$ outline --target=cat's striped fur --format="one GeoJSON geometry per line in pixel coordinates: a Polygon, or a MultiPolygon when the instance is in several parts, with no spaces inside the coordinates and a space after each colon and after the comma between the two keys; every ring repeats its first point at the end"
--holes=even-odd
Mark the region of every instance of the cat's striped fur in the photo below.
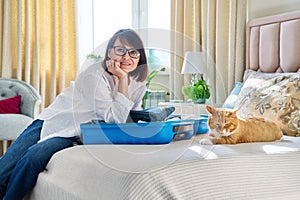
{"type": "Polygon", "coordinates": [[[279,140],[281,139],[283,135],[281,130],[274,122],[267,120],[263,118],[252,118],[242,119],[237,116],[237,110],[231,110],[219,108],[214,108],[210,106],[206,106],[207,111],[211,114],[208,119],[208,125],[210,129],[209,137],[207,137],[200,141],[200,143],[205,144],[235,144],[239,143],[260,142],[269,142],[279,140]]]}

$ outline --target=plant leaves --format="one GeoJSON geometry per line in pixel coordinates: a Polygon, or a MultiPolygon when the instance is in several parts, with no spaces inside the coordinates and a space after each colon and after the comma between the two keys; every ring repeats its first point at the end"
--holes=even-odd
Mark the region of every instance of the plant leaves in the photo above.
{"type": "Polygon", "coordinates": [[[182,89],[182,93],[186,96],[191,99],[194,99],[194,94],[193,87],[191,86],[183,86],[182,89]]]}
{"type": "Polygon", "coordinates": [[[189,98],[193,99],[191,100],[204,99],[208,99],[210,97],[210,93],[209,88],[205,81],[203,80],[199,80],[192,86],[184,86],[182,89],[182,93],[189,98]]]}

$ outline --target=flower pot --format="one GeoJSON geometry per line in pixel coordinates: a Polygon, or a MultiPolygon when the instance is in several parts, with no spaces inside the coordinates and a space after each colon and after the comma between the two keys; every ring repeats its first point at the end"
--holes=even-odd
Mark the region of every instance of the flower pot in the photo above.
{"type": "Polygon", "coordinates": [[[205,98],[199,98],[201,99],[197,99],[193,101],[195,104],[205,104],[206,100],[205,98]]]}

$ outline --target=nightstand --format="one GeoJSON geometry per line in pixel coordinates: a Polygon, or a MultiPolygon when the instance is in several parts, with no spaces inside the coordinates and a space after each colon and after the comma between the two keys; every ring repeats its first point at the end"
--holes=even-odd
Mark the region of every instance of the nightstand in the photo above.
{"type": "Polygon", "coordinates": [[[173,114],[196,114],[194,115],[203,114],[208,114],[206,110],[206,105],[211,105],[209,104],[203,104],[185,103],[181,103],[163,102],[159,102],[158,106],[160,107],[165,106],[174,106],[175,108],[175,112],[174,110],[173,114]]]}

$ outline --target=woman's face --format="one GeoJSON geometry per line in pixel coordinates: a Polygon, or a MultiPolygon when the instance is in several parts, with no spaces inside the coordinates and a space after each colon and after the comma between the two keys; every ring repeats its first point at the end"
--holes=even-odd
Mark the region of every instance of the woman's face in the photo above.
{"type": "Polygon", "coordinates": [[[114,44],[114,48],[111,48],[108,53],[110,58],[116,62],[119,62],[120,64],[120,68],[126,72],[128,73],[134,71],[137,67],[139,62],[140,56],[138,50],[137,50],[132,46],[122,44],[118,39],[117,39],[114,44]]]}

